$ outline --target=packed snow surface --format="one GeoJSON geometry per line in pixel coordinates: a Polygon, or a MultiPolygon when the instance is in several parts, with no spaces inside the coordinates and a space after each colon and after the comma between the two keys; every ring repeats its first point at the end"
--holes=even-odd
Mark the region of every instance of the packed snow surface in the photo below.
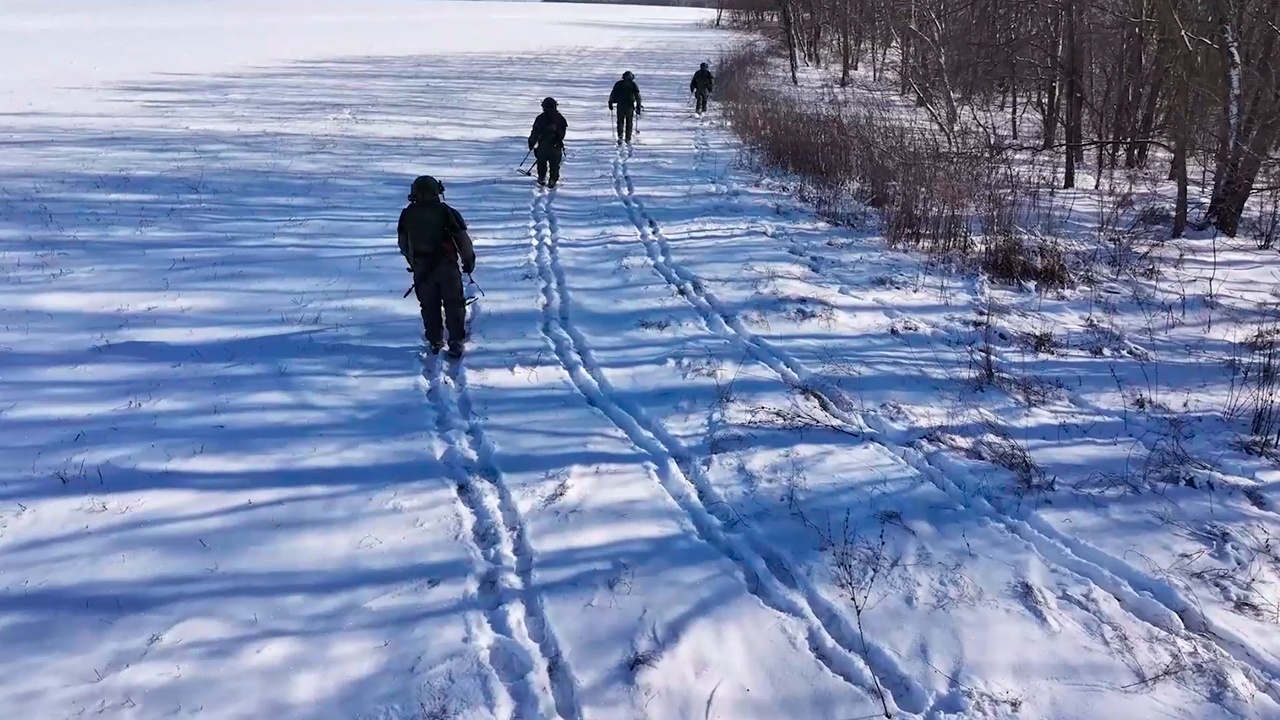
{"type": "MultiPolygon", "coordinates": [[[[296,720],[922,718],[1275,718],[1280,711],[1280,648],[1270,538],[1277,527],[1274,471],[1241,463],[1217,491],[1175,486],[1166,496],[1077,494],[1047,503],[991,456],[1026,446],[1062,484],[1110,468],[1131,418],[1080,391],[1044,408],[1038,435],[992,441],[981,424],[921,435],[929,409],[947,416],[964,381],[944,372],[994,291],[968,280],[939,288],[913,259],[886,252],[876,236],[831,228],[737,162],[739,149],[718,123],[692,116],[687,78],[731,36],[709,28],[706,11],[613,6],[399,0],[7,1],[0,10],[0,502],[0,706],[7,718],[288,718],[296,720]],[[471,344],[461,364],[420,356],[421,327],[395,240],[395,221],[414,175],[439,176],[477,243],[471,344]],[[563,184],[549,193],[516,172],[541,97],[554,95],[570,125],[563,184]],[[615,147],[605,98],[622,70],[635,72],[647,106],[633,147],[615,147]],[[1181,572],[1216,557],[1215,574],[1181,572]]],[[[1090,387],[1112,383],[1103,365],[1095,374],[1047,370],[1090,387]]],[[[1098,329],[1108,352],[1131,346],[1098,329]]],[[[1061,323],[1085,313],[1061,304],[1061,323]]]]}

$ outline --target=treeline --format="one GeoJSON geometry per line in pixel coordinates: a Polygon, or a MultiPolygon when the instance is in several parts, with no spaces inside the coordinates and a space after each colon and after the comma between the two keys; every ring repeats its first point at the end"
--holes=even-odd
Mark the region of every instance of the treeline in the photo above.
{"type": "Polygon", "coordinates": [[[1188,174],[1198,167],[1211,174],[1212,198],[1197,223],[1234,236],[1240,227],[1247,199],[1257,191],[1273,189],[1280,130],[1280,0],[722,0],[721,11],[731,24],[776,28],[790,63],[793,83],[802,64],[837,69],[843,84],[864,65],[877,76],[892,78],[950,141],[965,124],[981,123],[971,108],[1001,109],[1000,127],[985,127],[995,143],[1061,153],[1063,187],[1075,187],[1078,168],[1088,161],[1099,170],[1150,167],[1157,157],[1179,188],[1173,223],[1175,237],[1183,234],[1188,223],[1188,174]]]}
{"type": "Polygon", "coordinates": [[[612,4],[680,7],[715,8],[717,0],[539,0],[543,2],[581,4],[612,4]]]}

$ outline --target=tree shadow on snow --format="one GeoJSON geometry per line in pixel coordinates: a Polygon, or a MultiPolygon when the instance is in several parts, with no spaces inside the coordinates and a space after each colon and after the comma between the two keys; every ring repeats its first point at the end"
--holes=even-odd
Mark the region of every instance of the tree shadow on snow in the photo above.
{"type": "MultiPolygon", "coordinates": [[[[418,489],[434,503],[450,503],[449,472],[428,446],[436,428],[420,381],[417,304],[400,297],[410,282],[394,245],[395,221],[413,176],[427,172],[445,179],[448,200],[466,215],[478,244],[484,313],[470,365],[474,372],[555,364],[541,349],[537,280],[530,273],[530,180],[514,173],[541,97],[555,94],[571,124],[570,146],[584,153],[611,150],[606,94],[624,64],[648,81],[679,91],[686,69],[663,70],[663,53],[618,53],[616,66],[585,66],[568,53],[558,58],[479,55],[359,58],[303,63],[220,76],[172,76],[113,88],[118,116],[22,118],[22,125],[0,126],[0,366],[0,570],[0,640],[25,667],[0,666],[9,678],[80,653],[120,670],[129,651],[188,616],[228,617],[231,629],[192,643],[200,660],[228,660],[266,637],[379,632],[390,636],[417,623],[470,610],[464,597],[429,597],[420,607],[376,610],[362,604],[424,578],[456,588],[470,569],[455,558],[365,560],[337,553],[334,565],[307,561],[326,538],[359,537],[367,525],[396,514],[389,498],[418,489]],[[106,570],[104,559],[119,558],[123,569],[106,570]]],[[[599,582],[617,559],[680,566],[686,535],[676,535],[539,554],[539,572],[558,579],[536,589],[549,597],[599,582]]],[[[507,423],[565,400],[566,388],[548,371],[515,391],[475,384],[476,411],[507,423]]],[[[520,472],[553,474],[578,464],[643,464],[640,453],[569,452],[554,426],[521,429],[549,450],[516,458],[520,472]]],[[[606,178],[581,177],[581,189],[565,188],[565,216],[610,189],[606,178]]],[[[364,708],[366,687],[330,687],[334,707],[364,708]]],[[[260,680],[287,678],[287,667],[266,666],[260,680]]],[[[319,717],[326,710],[290,708],[289,717],[319,717]]],[[[689,593],[698,608],[718,601],[689,593]]]]}

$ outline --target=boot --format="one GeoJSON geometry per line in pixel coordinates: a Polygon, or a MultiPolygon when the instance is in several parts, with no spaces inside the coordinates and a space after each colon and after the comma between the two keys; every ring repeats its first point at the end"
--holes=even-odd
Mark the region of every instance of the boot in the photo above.
{"type": "Polygon", "coordinates": [[[448,348],[448,355],[452,358],[456,359],[462,356],[464,349],[463,343],[459,341],[454,341],[449,343],[448,348]]]}
{"type": "Polygon", "coordinates": [[[427,345],[432,355],[437,355],[444,346],[443,342],[439,342],[431,341],[429,334],[424,330],[422,338],[427,345]]]}

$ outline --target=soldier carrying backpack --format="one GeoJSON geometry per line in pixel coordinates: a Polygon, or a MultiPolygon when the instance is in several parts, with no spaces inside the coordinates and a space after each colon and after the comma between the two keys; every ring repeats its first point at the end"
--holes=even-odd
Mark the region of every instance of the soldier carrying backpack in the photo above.
{"type": "Polygon", "coordinates": [[[643,104],[639,88],[634,79],[633,72],[625,71],[621,79],[615,83],[609,96],[608,105],[611,112],[617,105],[617,144],[630,143],[634,125],[635,117],[643,113],[643,104]]]}
{"type": "Polygon", "coordinates": [[[448,354],[456,359],[463,351],[466,331],[465,324],[466,303],[461,275],[473,273],[476,259],[465,221],[459,213],[441,200],[445,185],[431,176],[420,176],[413,181],[408,198],[410,204],[401,211],[397,230],[399,248],[413,274],[415,293],[420,304],[425,337],[433,354],[438,354],[445,344],[444,331],[448,329],[448,354]]]}
{"type": "Polygon", "coordinates": [[[528,141],[528,149],[535,152],[539,185],[547,185],[551,188],[555,188],[559,180],[561,164],[563,160],[564,142],[568,121],[558,112],[556,99],[548,97],[543,100],[541,105],[543,112],[535,119],[528,141]]]}
{"type": "Polygon", "coordinates": [[[707,63],[703,62],[693,76],[690,83],[690,92],[694,94],[696,99],[696,113],[701,114],[706,111],[708,98],[713,90],[714,78],[708,67],[707,63]]]}

